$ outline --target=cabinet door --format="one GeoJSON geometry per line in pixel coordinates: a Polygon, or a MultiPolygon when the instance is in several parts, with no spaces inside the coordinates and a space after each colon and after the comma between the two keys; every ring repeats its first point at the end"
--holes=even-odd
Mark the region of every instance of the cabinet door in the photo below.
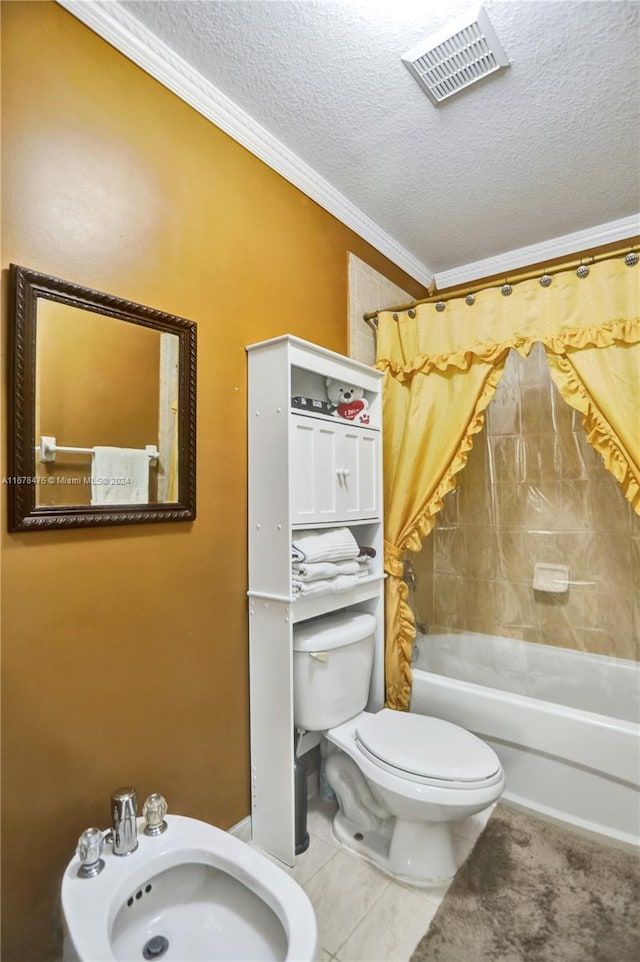
{"type": "Polygon", "coordinates": [[[369,432],[354,428],[343,428],[338,446],[336,470],[338,482],[337,515],[344,520],[376,517],[379,513],[377,472],[379,471],[377,453],[379,437],[376,432],[369,432]]]}
{"type": "Polygon", "coordinates": [[[377,432],[354,428],[341,423],[294,416],[292,420],[291,520],[293,524],[316,524],[324,522],[337,522],[377,517],[381,508],[378,502],[378,452],[379,436],[377,432]]]}
{"type": "Polygon", "coordinates": [[[316,421],[310,418],[294,417],[292,435],[292,461],[290,478],[292,510],[292,523],[305,523],[314,524],[326,520],[331,521],[336,517],[338,488],[337,484],[336,461],[337,434],[336,427],[330,422],[316,421]]]}

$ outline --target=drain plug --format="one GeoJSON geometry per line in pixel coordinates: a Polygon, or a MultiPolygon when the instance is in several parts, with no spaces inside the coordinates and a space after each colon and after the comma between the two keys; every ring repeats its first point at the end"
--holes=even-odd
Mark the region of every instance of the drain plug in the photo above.
{"type": "Polygon", "coordinates": [[[143,956],[145,960],[153,960],[161,958],[165,953],[169,946],[169,942],[167,938],[161,935],[157,935],[148,940],[148,941],[143,948],[143,956]]]}

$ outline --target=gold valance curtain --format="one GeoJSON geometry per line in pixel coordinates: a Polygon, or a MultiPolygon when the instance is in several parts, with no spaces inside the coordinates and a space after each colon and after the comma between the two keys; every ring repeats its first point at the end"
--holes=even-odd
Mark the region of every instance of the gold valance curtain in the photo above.
{"type": "Polygon", "coordinates": [[[440,312],[434,303],[418,305],[410,312],[378,314],[377,367],[385,373],[383,388],[386,606],[386,705],[407,710],[411,691],[411,651],[416,632],[412,613],[407,603],[401,558],[406,550],[417,550],[433,527],[444,496],[455,487],[455,476],[464,466],[475,434],[483,428],[485,410],[494,395],[510,348],[527,357],[534,343],[543,343],[554,381],[567,402],[581,412],[588,439],[622,487],[626,497],[640,515],[640,325],[638,303],[640,268],[616,259],[593,264],[582,279],[573,270],[555,274],[546,288],[536,279],[517,283],[507,297],[496,287],[477,293],[471,306],[464,298],[449,300],[440,312]]]}

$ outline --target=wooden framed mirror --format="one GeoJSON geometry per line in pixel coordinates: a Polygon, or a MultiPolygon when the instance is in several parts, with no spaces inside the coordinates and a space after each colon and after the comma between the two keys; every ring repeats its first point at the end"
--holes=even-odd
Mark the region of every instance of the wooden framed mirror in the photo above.
{"type": "Polygon", "coordinates": [[[196,517],[196,330],[195,322],[12,264],[9,359],[9,475],[7,479],[10,531],[192,520],[196,517]]]}

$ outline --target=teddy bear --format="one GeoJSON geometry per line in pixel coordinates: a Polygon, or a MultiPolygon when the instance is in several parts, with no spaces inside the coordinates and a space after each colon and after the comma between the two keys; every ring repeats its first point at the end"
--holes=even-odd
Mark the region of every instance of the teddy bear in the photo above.
{"type": "Polygon", "coordinates": [[[332,378],[326,378],[326,395],[335,407],[333,416],[358,424],[368,425],[370,421],[368,410],[368,402],[364,397],[364,389],[332,378]]]}

